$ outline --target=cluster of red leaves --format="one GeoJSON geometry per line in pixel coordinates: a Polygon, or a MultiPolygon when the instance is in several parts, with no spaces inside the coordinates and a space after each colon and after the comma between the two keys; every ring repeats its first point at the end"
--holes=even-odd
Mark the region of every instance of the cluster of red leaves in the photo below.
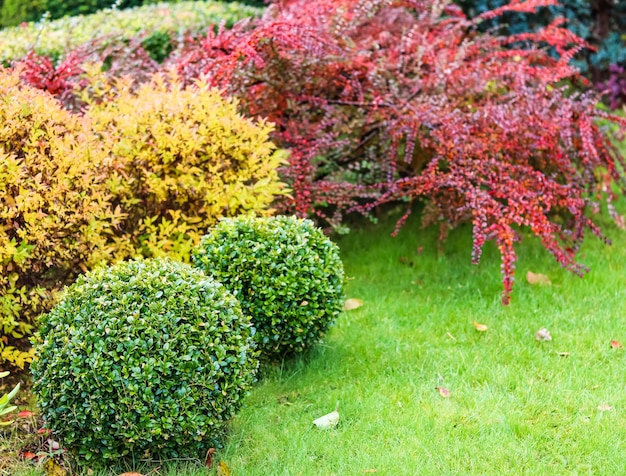
{"type": "MultiPolygon", "coordinates": [[[[478,262],[485,242],[494,239],[501,252],[504,287],[503,302],[507,303],[512,288],[516,257],[514,246],[521,228],[529,228],[563,267],[581,275],[585,270],[574,258],[586,230],[601,234],[586,212],[597,207],[597,193],[609,180],[623,188],[624,161],[601,125],[611,122],[626,130],[626,121],[598,110],[593,92],[580,93],[586,83],[568,63],[572,56],[586,45],[558,20],[540,32],[503,37],[477,33],[477,24],[507,11],[531,12],[540,7],[556,4],[555,0],[514,0],[508,5],[469,21],[457,7],[445,0],[282,0],[274,3],[260,20],[237,23],[233,29],[210,30],[205,38],[188,38],[161,67],[174,67],[188,83],[203,75],[213,84],[239,99],[244,112],[265,117],[277,124],[275,139],[279,146],[292,149],[290,163],[284,172],[293,189],[293,201],[281,205],[303,215],[314,214],[336,226],[346,213],[356,211],[366,214],[381,203],[407,201],[408,211],[397,224],[400,228],[416,200],[425,201],[424,224],[439,223],[443,232],[463,221],[472,221],[474,233],[473,261],[478,262]],[[557,60],[547,53],[549,47],[561,55],[557,60]]],[[[124,70],[139,77],[153,66],[139,71],[124,70]]]]}
{"type": "Polygon", "coordinates": [[[598,187],[597,169],[601,168],[622,187],[623,160],[599,125],[598,118],[626,125],[626,121],[596,110],[596,96],[576,92],[572,85],[583,87],[584,81],[568,62],[586,44],[557,21],[540,32],[507,37],[477,34],[476,24],[507,11],[533,11],[538,7],[556,4],[554,0],[519,0],[471,21],[447,1],[399,0],[288,0],[275,3],[257,24],[245,23],[190,41],[169,60],[188,81],[204,74],[216,86],[239,98],[248,113],[267,117],[278,125],[277,142],[293,151],[287,175],[293,184],[295,210],[302,215],[313,213],[334,223],[347,211],[367,212],[382,202],[409,201],[407,214],[398,222],[401,227],[415,199],[426,200],[425,223],[441,222],[443,231],[463,221],[472,221],[474,234],[473,260],[478,263],[485,240],[495,240],[501,252],[505,304],[512,288],[516,257],[514,246],[520,227],[529,228],[563,267],[581,275],[585,269],[575,261],[575,252],[587,229],[600,236],[600,232],[585,213],[592,204],[589,197],[598,187]],[[548,46],[560,53],[559,60],[546,53],[548,46]]]}

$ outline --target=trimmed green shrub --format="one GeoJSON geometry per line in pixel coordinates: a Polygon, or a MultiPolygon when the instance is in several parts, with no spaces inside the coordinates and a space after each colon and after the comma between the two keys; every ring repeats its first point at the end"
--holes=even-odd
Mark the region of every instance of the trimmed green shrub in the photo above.
{"type": "Polygon", "coordinates": [[[311,221],[283,216],[267,218],[241,217],[221,220],[202,241],[192,254],[193,264],[223,283],[240,301],[243,311],[251,316],[262,357],[272,359],[304,351],[321,338],[342,309],[343,297],[342,289],[343,267],[337,247],[311,221]]]}
{"type": "Polygon", "coordinates": [[[250,321],[242,313],[238,302],[223,286],[193,267],[167,259],[126,261],[110,268],[100,268],[79,278],[75,284],[67,288],[56,307],[42,319],[36,345],[37,358],[32,365],[33,387],[47,427],[58,436],[63,446],[72,452],[82,464],[97,467],[125,456],[144,457],[199,457],[210,447],[217,445],[225,424],[242,404],[242,399],[252,384],[258,363],[251,336],[250,321]]]}
{"type": "MultiPolygon", "coordinates": [[[[65,17],[90,14],[107,9],[129,9],[159,3],[163,7],[165,3],[158,0],[37,0],[3,0],[0,4],[0,26],[5,27],[18,25],[23,22],[38,21],[46,12],[52,20],[65,17]]],[[[245,0],[241,2],[228,2],[258,6],[263,6],[263,0],[245,0]]],[[[169,0],[169,4],[181,3],[181,0],[169,0]]]]}
{"type": "Polygon", "coordinates": [[[32,49],[38,54],[47,55],[56,59],[86,43],[101,39],[100,46],[105,46],[109,42],[128,40],[138,35],[151,35],[157,33],[161,35],[181,35],[187,32],[200,34],[205,32],[209,26],[225,21],[228,26],[243,18],[260,15],[263,10],[235,2],[226,4],[218,1],[195,2],[187,1],[174,4],[161,3],[124,10],[104,10],[88,15],[80,15],[42,22],[31,22],[26,25],[7,28],[0,30],[0,60],[7,62],[24,56],[32,49]]]}

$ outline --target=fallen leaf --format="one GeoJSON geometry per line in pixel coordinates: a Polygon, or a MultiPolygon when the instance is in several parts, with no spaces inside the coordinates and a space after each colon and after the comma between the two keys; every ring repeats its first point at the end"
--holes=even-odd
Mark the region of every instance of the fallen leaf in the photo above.
{"type": "Polygon", "coordinates": [[[34,412],[27,410],[23,410],[18,413],[18,417],[21,418],[28,418],[34,416],[35,414],[34,412]]]}
{"type": "Polygon", "coordinates": [[[217,476],[231,476],[231,472],[228,466],[224,461],[220,461],[217,467],[217,476]]]}
{"type": "Polygon", "coordinates": [[[376,473],[377,471],[377,469],[373,468],[372,469],[368,469],[363,471],[363,473],[376,473]]]}
{"type": "Polygon", "coordinates": [[[534,285],[550,285],[552,284],[548,276],[544,275],[545,274],[534,273],[530,271],[528,271],[526,275],[526,278],[529,284],[534,285]]]}
{"type": "Polygon", "coordinates": [[[449,398],[451,395],[451,393],[449,389],[445,387],[439,386],[435,388],[443,398],[449,398]]]}
{"type": "Polygon", "coordinates": [[[477,331],[482,332],[484,332],[488,330],[488,326],[484,324],[481,324],[475,321],[474,320],[473,324],[477,331]]]}
{"type": "Polygon", "coordinates": [[[356,309],[362,306],[364,302],[360,299],[354,298],[350,298],[345,301],[343,308],[346,311],[348,311],[356,309]]]}
{"type": "Polygon", "coordinates": [[[313,423],[317,428],[322,429],[327,429],[334,428],[338,424],[340,416],[337,410],[318,418],[313,421],[313,423]]]}
{"type": "Polygon", "coordinates": [[[119,475],[117,476],[144,476],[143,474],[135,472],[126,472],[119,475]]]}
{"type": "Polygon", "coordinates": [[[611,347],[614,349],[622,348],[623,347],[621,343],[619,341],[615,340],[611,340],[610,343],[611,347]]]}
{"type": "Polygon", "coordinates": [[[24,451],[19,454],[26,460],[31,460],[37,458],[37,456],[34,452],[28,451],[24,451]]]}
{"type": "Polygon", "coordinates": [[[416,250],[416,252],[418,255],[422,255],[424,249],[423,246],[418,246],[416,250]]]}
{"type": "Polygon", "coordinates": [[[536,332],[535,337],[537,341],[551,341],[552,339],[550,332],[545,328],[541,328],[536,332]]]}
{"type": "Polygon", "coordinates": [[[205,459],[205,465],[207,468],[211,468],[213,465],[213,455],[215,452],[216,451],[215,448],[209,448],[207,452],[207,455],[205,459]]]}
{"type": "Polygon", "coordinates": [[[607,411],[611,410],[612,407],[610,405],[606,404],[602,404],[597,407],[599,411],[607,411]]]}

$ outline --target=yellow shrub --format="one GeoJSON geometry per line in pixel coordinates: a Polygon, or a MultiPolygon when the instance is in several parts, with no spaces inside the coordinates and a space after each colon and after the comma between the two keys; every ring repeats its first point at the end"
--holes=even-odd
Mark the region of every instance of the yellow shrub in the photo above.
{"type": "Polygon", "coordinates": [[[53,291],[106,256],[110,250],[107,244],[111,230],[122,218],[121,211],[112,211],[104,181],[104,169],[101,164],[106,157],[99,149],[91,147],[80,118],[71,115],[46,93],[20,85],[18,74],[0,71],[0,331],[0,362],[7,361],[20,368],[32,358],[26,336],[32,330],[36,316],[50,307],[53,291]]]}
{"type": "Polygon", "coordinates": [[[284,162],[284,151],[277,151],[268,138],[273,126],[260,121],[254,121],[237,114],[237,103],[201,82],[183,89],[174,74],[168,77],[158,75],[135,91],[128,82],[121,80],[111,89],[97,94],[104,100],[89,107],[87,115],[102,147],[108,152],[114,167],[108,183],[115,205],[119,205],[126,217],[121,226],[125,232],[118,237],[118,254],[128,253],[119,241],[123,241],[148,256],[167,254],[179,259],[188,260],[190,250],[220,217],[251,213],[266,215],[271,212],[269,206],[276,196],[286,192],[275,169],[284,162]]]}
{"type": "Polygon", "coordinates": [[[247,119],[237,113],[237,104],[201,83],[183,90],[174,78],[157,77],[135,92],[123,81],[95,93],[95,82],[90,92],[102,102],[91,105],[84,116],[72,115],[46,93],[20,85],[18,73],[0,72],[0,276],[0,362],[22,368],[33,359],[27,337],[32,332],[38,315],[50,309],[56,291],[99,263],[116,261],[141,254],[145,256],[168,255],[188,261],[191,249],[220,217],[249,213],[268,215],[273,198],[286,192],[275,171],[285,156],[267,139],[273,127],[263,122],[247,119]]]}

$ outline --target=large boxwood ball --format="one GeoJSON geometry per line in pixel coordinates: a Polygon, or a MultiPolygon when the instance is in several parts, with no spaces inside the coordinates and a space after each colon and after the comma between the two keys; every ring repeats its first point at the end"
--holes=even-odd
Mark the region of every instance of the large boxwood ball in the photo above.
{"type": "Polygon", "coordinates": [[[121,457],[199,457],[210,447],[217,445],[225,424],[240,406],[253,381],[258,365],[258,357],[252,340],[250,320],[243,315],[238,302],[223,286],[191,266],[165,259],[125,262],[110,268],[101,268],[82,277],[65,291],[56,307],[42,319],[36,347],[37,359],[32,365],[33,387],[47,427],[57,435],[62,445],[90,466],[98,466],[121,457]]]}
{"type": "Polygon", "coordinates": [[[239,300],[245,313],[249,314],[256,329],[255,337],[259,345],[263,358],[274,359],[306,350],[321,338],[341,311],[343,300],[342,285],[344,272],[337,246],[310,221],[286,216],[264,218],[240,217],[221,220],[202,241],[192,254],[192,263],[224,284],[239,300]]]}

